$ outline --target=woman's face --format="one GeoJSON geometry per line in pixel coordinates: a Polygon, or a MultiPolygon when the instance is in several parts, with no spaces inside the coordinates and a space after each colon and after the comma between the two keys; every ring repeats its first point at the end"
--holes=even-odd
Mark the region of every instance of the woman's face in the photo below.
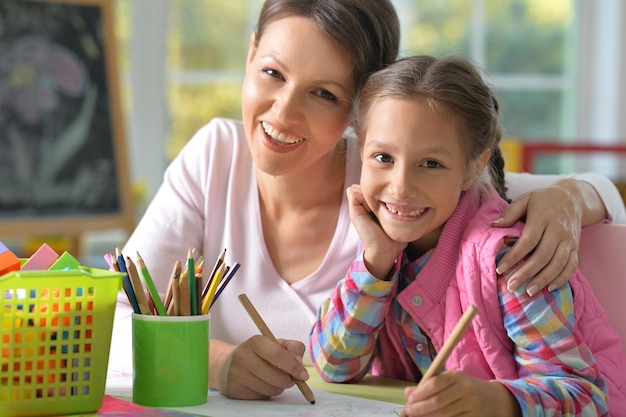
{"type": "Polygon", "coordinates": [[[248,144],[257,166],[263,171],[271,175],[282,175],[311,167],[329,156],[348,125],[354,91],[351,59],[348,53],[326,34],[311,20],[299,17],[286,17],[269,25],[256,45],[256,33],[251,38],[242,93],[242,113],[248,144]]]}

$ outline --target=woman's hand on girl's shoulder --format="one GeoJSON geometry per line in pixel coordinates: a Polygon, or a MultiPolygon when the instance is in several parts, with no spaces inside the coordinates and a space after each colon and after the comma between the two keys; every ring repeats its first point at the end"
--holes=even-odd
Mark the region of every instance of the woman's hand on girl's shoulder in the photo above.
{"type": "Polygon", "coordinates": [[[558,186],[552,186],[527,193],[517,200],[512,202],[492,224],[496,227],[509,227],[520,219],[525,221],[521,236],[511,249],[500,261],[497,267],[497,272],[503,274],[527,255],[527,260],[510,278],[508,288],[513,291],[528,281],[527,292],[532,296],[546,286],[551,290],[561,287],[571,278],[578,265],[578,251],[582,217],[581,208],[566,190],[558,186]]]}

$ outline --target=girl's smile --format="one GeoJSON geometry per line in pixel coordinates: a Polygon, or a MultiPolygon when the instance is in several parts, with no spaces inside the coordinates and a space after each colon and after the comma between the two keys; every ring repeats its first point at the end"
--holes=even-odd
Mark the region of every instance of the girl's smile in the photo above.
{"type": "Polygon", "coordinates": [[[421,216],[426,212],[427,208],[416,208],[418,209],[408,207],[396,206],[392,204],[388,203],[382,202],[383,205],[387,210],[391,216],[401,221],[405,220],[407,221],[411,221],[421,216]]]}

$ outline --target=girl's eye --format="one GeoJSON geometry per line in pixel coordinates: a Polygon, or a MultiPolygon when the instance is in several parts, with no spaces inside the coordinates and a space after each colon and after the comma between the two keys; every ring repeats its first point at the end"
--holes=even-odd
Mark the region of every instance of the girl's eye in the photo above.
{"type": "Polygon", "coordinates": [[[278,71],[274,69],[268,68],[264,68],[262,71],[266,74],[272,77],[281,79],[283,78],[281,73],[278,71]]]}
{"type": "Polygon", "coordinates": [[[443,166],[437,161],[435,160],[428,160],[424,162],[422,166],[423,166],[430,169],[439,168],[443,166]]]}
{"type": "Polygon", "coordinates": [[[338,99],[334,94],[327,90],[321,89],[322,90],[317,90],[314,94],[326,100],[333,101],[337,101],[338,99]]]}
{"type": "Polygon", "coordinates": [[[392,159],[390,155],[379,153],[381,154],[378,154],[374,155],[374,159],[382,163],[388,163],[392,162],[392,159]]]}

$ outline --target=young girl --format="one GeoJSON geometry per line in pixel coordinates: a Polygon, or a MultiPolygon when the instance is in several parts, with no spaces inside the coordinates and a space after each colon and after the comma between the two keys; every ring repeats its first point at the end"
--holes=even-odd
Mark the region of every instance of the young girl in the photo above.
{"type": "Polygon", "coordinates": [[[422,56],[403,59],[371,77],[362,90],[356,110],[356,132],[360,142],[362,163],[361,183],[348,188],[351,219],[361,238],[360,252],[346,276],[320,308],[311,335],[310,350],[315,367],[328,382],[354,382],[369,373],[418,382],[467,307],[475,304],[479,312],[445,364],[446,370],[418,387],[406,389],[408,416],[444,416],[616,415],[626,409],[626,358],[617,335],[610,327],[605,314],[579,270],[563,288],[550,292],[546,288],[531,298],[522,288],[514,292],[507,291],[507,276],[496,273],[496,264],[519,237],[522,226],[518,223],[507,229],[491,227],[491,218],[507,206],[498,141],[501,135],[497,103],[476,69],[463,59],[422,56]]]}

